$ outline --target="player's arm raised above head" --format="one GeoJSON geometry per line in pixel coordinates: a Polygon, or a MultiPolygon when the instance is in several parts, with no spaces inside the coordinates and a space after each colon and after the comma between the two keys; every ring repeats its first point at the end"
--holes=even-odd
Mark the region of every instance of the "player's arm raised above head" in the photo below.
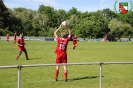
{"type": "Polygon", "coordinates": [[[59,30],[60,29],[61,29],[62,26],[60,25],[58,28],[58,29],[55,30],[54,35],[56,39],[58,37],[57,33],[59,30]]]}
{"type": "Polygon", "coordinates": [[[66,25],[69,35],[68,36],[70,39],[71,35],[71,31],[69,27],[67,26],[69,25],[66,25]]]}

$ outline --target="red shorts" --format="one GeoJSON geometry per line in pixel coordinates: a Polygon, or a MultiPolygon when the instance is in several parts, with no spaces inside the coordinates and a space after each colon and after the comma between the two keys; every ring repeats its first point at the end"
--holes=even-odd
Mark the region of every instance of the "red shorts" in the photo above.
{"type": "Polygon", "coordinates": [[[57,54],[56,60],[56,64],[61,63],[67,63],[67,54],[65,53],[63,54],[57,54]]]}
{"type": "Polygon", "coordinates": [[[24,51],[25,52],[26,51],[25,47],[18,47],[19,52],[20,51],[24,51]]]}
{"type": "Polygon", "coordinates": [[[78,42],[73,42],[73,45],[76,45],[77,43],[78,42]]]}
{"type": "Polygon", "coordinates": [[[7,38],[6,41],[9,41],[9,38],[7,38]]]}

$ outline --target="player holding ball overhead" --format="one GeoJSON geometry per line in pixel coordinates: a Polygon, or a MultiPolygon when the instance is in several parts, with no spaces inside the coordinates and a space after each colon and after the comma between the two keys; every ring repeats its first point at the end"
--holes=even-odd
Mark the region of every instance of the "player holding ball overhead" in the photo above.
{"type": "Polygon", "coordinates": [[[22,50],[25,54],[26,58],[26,60],[29,60],[26,48],[25,49],[25,45],[26,45],[24,41],[23,36],[24,35],[20,34],[20,39],[19,37],[16,43],[18,46],[19,54],[17,55],[16,60],[18,60],[18,59],[22,53],[22,50]]]}
{"type": "MultiPolygon", "coordinates": [[[[55,52],[57,54],[56,59],[56,64],[65,63],[67,63],[67,46],[71,36],[71,31],[68,26],[68,24],[63,25],[61,24],[58,29],[55,30],[54,35],[56,39],[57,43],[56,49],[55,52]],[[60,38],[59,35],[57,33],[60,29],[61,31],[61,29],[64,25],[68,32],[68,35],[64,32],[61,33],[60,38]]],[[[67,83],[68,70],[67,72],[67,66],[64,65],[63,67],[64,69],[64,79],[67,83]]],[[[55,76],[55,81],[58,81],[59,67],[61,67],[57,65],[56,67],[55,76]]]]}

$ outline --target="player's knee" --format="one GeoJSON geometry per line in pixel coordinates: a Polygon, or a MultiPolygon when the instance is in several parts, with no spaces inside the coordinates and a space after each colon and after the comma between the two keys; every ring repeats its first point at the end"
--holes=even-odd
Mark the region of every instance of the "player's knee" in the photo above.
{"type": "Polygon", "coordinates": [[[61,66],[56,66],[56,70],[59,70],[59,67],[61,66]]]}
{"type": "Polygon", "coordinates": [[[22,51],[19,51],[19,55],[23,54],[22,53],[22,51]]]}

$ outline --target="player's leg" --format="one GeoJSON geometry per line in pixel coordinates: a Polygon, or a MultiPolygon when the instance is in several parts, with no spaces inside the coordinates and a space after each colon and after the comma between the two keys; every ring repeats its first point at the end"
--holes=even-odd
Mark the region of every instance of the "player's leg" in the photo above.
{"type": "Polygon", "coordinates": [[[72,41],[73,48],[74,50],[74,41],[72,41]]]}
{"type": "Polygon", "coordinates": [[[59,68],[61,66],[56,66],[55,75],[55,81],[59,81],[58,80],[59,68]]]}
{"type": "Polygon", "coordinates": [[[74,50],[77,46],[77,43],[74,44],[74,50]]]}
{"type": "MultiPolygon", "coordinates": [[[[65,65],[63,66],[64,70],[64,80],[67,82],[68,75],[67,66],[65,65]]],[[[67,54],[64,54],[63,57],[63,61],[61,62],[66,63],[67,63],[67,54]]]]}
{"type": "Polygon", "coordinates": [[[15,41],[14,39],[13,44],[16,44],[16,40],[15,41]]]}
{"type": "Polygon", "coordinates": [[[26,59],[27,60],[29,60],[27,51],[24,47],[23,49],[24,53],[25,53],[26,59]]]}
{"type": "MultiPolygon", "coordinates": [[[[55,81],[58,81],[59,70],[60,66],[57,65],[56,67],[55,74],[55,81]]],[[[57,54],[56,59],[56,64],[57,64],[61,63],[61,56],[57,54]]]]}
{"type": "Polygon", "coordinates": [[[16,58],[17,61],[18,59],[22,53],[22,51],[19,51],[19,53],[16,58]]]}
{"type": "Polygon", "coordinates": [[[6,38],[6,42],[9,42],[8,38],[7,40],[6,38]]]}
{"type": "Polygon", "coordinates": [[[74,49],[75,49],[74,45],[73,48],[74,49]]]}
{"type": "Polygon", "coordinates": [[[75,44],[73,42],[73,49],[75,49],[75,44]]]}
{"type": "Polygon", "coordinates": [[[9,38],[8,37],[7,42],[9,42],[9,38]]]}
{"type": "Polygon", "coordinates": [[[67,66],[63,66],[64,68],[64,78],[67,83],[68,72],[67,69],[67,66]]]}
{"type": "Polygon", "coordinates": [[[77,41],[75,44],[76,48],[78,44],[77,45],[77,41]]]}
{"type": "Polygon", "coordinates": [[[74,43],[73,48],[74,50],[76,46],[76,45],[74,43]]]}

